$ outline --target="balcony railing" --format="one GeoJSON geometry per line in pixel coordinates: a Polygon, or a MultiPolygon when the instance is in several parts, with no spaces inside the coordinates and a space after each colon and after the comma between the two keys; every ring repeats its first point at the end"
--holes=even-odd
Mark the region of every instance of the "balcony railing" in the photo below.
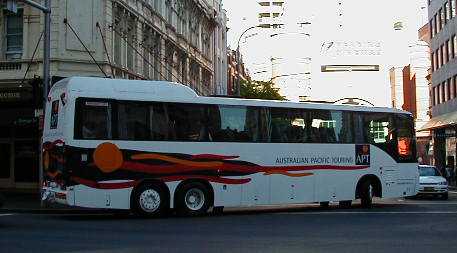
{"type": "Polygon", "coordinates": [[[0,61],[0,71],[14,71],[21,70],[22,66],[22,62],[10,61],[0,61]]]}

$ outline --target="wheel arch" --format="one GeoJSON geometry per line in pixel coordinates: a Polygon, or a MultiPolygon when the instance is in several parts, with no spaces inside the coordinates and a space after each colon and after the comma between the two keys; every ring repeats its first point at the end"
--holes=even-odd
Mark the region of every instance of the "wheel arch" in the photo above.
{"type": "Polygon", "coordinates": [[[373,188],[374,192],[373,191],[374,196],[378,197],[382,197],[382,187],[381,180],[376,175],[370,174],[368,174],[363,176],[359,179],[356,187],[355,196],[356,199],[360,198],[361,189],[363,184],[367,181],[369,181],[373,184],[373,188]]]}

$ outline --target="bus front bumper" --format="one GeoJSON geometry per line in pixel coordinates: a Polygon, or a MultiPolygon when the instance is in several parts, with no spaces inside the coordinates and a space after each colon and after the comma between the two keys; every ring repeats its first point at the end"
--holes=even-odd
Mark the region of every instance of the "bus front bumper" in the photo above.
{"type": "Polygon", "coordinates": [[[66,190],[62,190],[56,187],[52,187],[44,186],[43,188],[42,186],[41,199],[44,201],[51,203],[56,203],[65,205],[69,205],[69,203],[67,199],[68,193],[66,190]]]}

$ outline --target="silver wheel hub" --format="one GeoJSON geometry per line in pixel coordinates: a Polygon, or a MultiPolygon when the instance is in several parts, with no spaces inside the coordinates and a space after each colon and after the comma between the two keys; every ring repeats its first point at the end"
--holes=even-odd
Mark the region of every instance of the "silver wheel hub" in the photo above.
{"type": "Polygon", "coordinates": [[[140,194],[139,203],[142,210],[146,212],[152,212],[156,211],[159,207],[161,202],[160,195],[158,192],[152,189],[147,189],[140,194]]]}
{"type": "Polygon", "coordinates": [[[187,208],[191,210],[196,211],[202,208],[205,203],[205,196],[202,190],[201,190],[197,188],[192,188],[187,191],[185,197],[185,204],[187,208]]]}

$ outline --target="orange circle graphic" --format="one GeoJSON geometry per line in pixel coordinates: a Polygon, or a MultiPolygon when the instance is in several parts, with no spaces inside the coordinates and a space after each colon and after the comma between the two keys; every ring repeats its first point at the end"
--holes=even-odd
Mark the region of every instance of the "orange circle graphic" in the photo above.
{"type": "Polygon", "coordinates": [[[112,143],[105,142],[97,146],[96,150],[94,152],[93,157],[95,165],[104,173],[110,173],[115,171],[121,167],[123,163],[123,157],[122,153],[116,145],[112,143]]]}

